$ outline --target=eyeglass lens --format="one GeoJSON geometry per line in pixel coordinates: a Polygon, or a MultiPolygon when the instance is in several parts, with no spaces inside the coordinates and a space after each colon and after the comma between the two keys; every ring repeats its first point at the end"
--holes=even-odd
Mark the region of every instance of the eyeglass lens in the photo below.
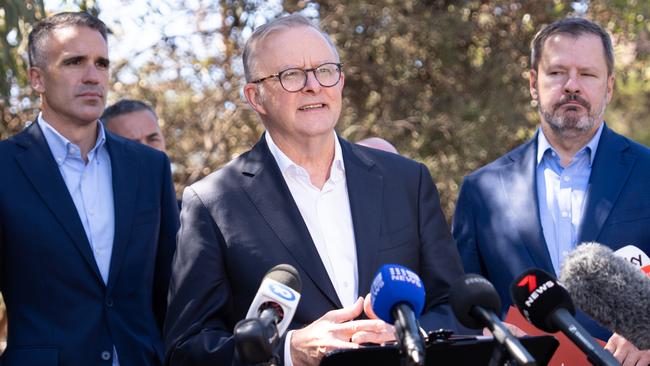
{"type": "Polygon", "coordinates": [[[305,70],[298,68],[294,68],[285,70],[280,73],[280,80],[282,85],[286,90],[291,92],[298,91],[305,87],[307,80],[307,72],[312,71],[320,85],[324,87],[331,87],[338,83],[340,76],[340,69],[338,65],[333,63],[327,63],[312,69],[305,70]]]}

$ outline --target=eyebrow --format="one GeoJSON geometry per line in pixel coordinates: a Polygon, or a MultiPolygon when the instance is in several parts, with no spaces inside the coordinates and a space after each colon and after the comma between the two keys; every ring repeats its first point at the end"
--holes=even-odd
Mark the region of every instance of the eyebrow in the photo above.
{"type": "MultiPolygon", "coordinates": [[[[89,57],[85,55],[76,55],[68,57],[67,57],[62,60],[62,63],[66,64],[67,63],[77,61],[86,61],[90,58],[89,57]]],[[[95,62],[99,62],[106,65],[110,65],[110,61],[108,58],[104,57],[98,57],[95,61],[95,62]]]]}

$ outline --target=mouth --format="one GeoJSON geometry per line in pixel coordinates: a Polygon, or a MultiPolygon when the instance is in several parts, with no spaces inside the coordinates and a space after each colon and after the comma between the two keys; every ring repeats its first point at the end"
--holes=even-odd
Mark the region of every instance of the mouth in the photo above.
{"type": "Polygon", "coordinates": [[[309,111],[322,109],[326,107],[327,106],[323,103],[316,103],[312,104],[309,104],[299,107],[298,110],[303,111],[309,111]]]}
{"type": "Polygon", "coordinates": [[[83,94],[78,94],[78,97],[87,98],[97,98],[101,99],[102,97],[102,95],[97,93],[81,93],[83,94]]]}

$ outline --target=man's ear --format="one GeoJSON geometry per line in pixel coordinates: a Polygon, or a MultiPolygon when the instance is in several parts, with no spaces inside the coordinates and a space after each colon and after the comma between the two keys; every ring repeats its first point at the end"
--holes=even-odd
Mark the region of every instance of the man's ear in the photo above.
{"type": "Polygon", "coordinates": [[[43,71],[38,67],[34,66],[29,68],[29,74],[30,84],[31,88],[37,92],[37,93],[42,94],[45,92],[45,87],[43,77],[43,71]]]}
{"type": "Polygon", "coordinates": [[[267,114],[263,105],[263,97],[260,90],[258,85],[253,83],[247,83],[244,87],[243,92],[244,90],[244,95],[249,105],[259,114],[267,114]]]}
{"type": "Polygon", "coordinates": [[[538,100],[539,97],[537,89],[538,80],[537,76],[537,71],[531,69],[529,75],[529,81],[530,93],[533,100],[538,100]]]}

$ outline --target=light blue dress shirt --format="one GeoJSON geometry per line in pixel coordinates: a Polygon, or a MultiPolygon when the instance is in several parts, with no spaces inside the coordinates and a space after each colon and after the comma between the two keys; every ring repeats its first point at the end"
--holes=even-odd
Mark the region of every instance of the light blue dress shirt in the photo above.
{"type": "MultiPolygon", "coordinates": [[[[115,226],[111,160],[105,143],[106,137],[103,125],[98,123],[98,134],[95,146],[87,154],[87,164],[82,158],[80,148],[62,135],[43,119],[42,114],[38,115],[38,124],[42,131],[73,201],[89,242],[96,262],[105,285],[108,279],[113,246],[115,226]]],[[[119,366],[118,359],[114,348],[113,366],[119,366]]]]}
{"type": "Polygon", "coordinates": [[[604,124],[602,124],[593,137],[582,149],[577,152],[567,167],[561,167],[560,157],[548,141],[540,127],[537,142],[537,157],[536,180],[540,218],[546,243],[556,275],[559,275],[561,266],[566,254],[575,249],[584,211],[592,166],[604,124]]]}

